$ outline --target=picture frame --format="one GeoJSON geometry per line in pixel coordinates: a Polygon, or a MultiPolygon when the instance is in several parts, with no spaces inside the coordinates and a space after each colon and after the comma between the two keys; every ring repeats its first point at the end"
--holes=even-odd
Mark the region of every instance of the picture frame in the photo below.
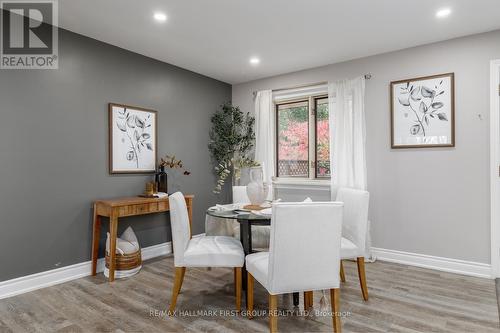
{"type": "Polygon", "coordinates": [[[391,124],[391,149],[417,148],[448,147],[455,147],[455,79],[454,72],[415,78],[390,82],[391,124]]]}
{"type": "Polygon", "coordinates": [[[109,132],[109,174],[146,174],[155,173],[157,169],[158,153],[158,112],[154,110],[122,104],[108,103],[108,110],[109,132]]]}

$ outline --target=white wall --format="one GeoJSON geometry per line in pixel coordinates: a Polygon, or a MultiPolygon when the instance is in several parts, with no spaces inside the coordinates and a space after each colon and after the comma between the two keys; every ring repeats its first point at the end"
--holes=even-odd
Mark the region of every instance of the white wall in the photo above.
{"type": "Polygon", "coordinates": [[[253,111],[252,91],[283,88],[297,85],[354,77],[368,73],[373,74],[373,78],[366,83],[368,188],[371,193],[370,218],[372,222],[373,246],[382,248],[485,263],[490,263],[489,160],[489,61],[500,57],[500,31],[487,33],[341,63],[259,80],[233,86],[232,101],[244,111],[253,111]],[[456,85],[456,148],[436,149],[390,150],[389,81],[442,73],[455,71],[456,85]]]}

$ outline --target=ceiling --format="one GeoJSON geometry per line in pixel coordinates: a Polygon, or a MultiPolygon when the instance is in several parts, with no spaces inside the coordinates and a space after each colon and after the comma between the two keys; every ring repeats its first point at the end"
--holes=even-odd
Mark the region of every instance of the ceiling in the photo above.
{"type": "Polygon", "coordinates": [[[59,2],[59,24],[64,28],[189,70],[233,84],[381,53],[492,30],[500,29],[500,0],[421,0],[417,1],[401,0],[64,0],[59,2]],[[444,19],[435,18],[436,11],[444,6],[452,9],[451,15],[444,19]],[[153,14],[158,11],[166,13],[169,19],[161,24],[153,19],[153,14]],[[249,64],[250,57],[259,57],[261,61],[257,66],[249,64]]]}

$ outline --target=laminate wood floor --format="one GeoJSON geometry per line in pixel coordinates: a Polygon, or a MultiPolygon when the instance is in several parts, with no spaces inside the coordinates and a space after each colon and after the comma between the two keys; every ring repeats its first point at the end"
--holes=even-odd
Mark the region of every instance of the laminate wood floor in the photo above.
{"type": "MultiPolygon", "coordinates": [[[[5,299],[0,301],[0,332],[268,332],[268,318],[263,316],[250,320],[241,316],[233,316],[230,312],[234,307],[233,272],[229,269],[188,269],[177,305],[178,314],[174,317],[168,317],[165,312],[169,303],[173,279],[173,257],[166,257],[146,262],[142,271],[132,278],[121,280],[108,284],[102,274],[95,277],[89,277],[5,299]]],[[[362,300],[355,263],[345,262],[347,281],[341,285],[341,310],[347,314],[342,320],[343,332],[500,332],[494,280],[468,277],[402,265],[380,262],[366,264],[370,300],[366,303],[362,300]]],[[[332,332],[332,322],[330,317],[316,313],[308,314],[282,312],[288,315],[278,318],[278,329],[283,332],[332,332]]],[[[256,310],[265,310],[267,306],[267,293],[256,281],[255,300],[256,310]]],[[[294,311],[291,297],[280,297],[279,309],[294,311]]],[[[315,292],[314,309],[321,310],[320,304],[321,292],[315,292]]]]}
{"type": "Polygon", "coordinates": [[[499,314],[499,320],[500,318],[500,278],[497,278],[495,279],[496,289],[497,302],[499,314]]]}

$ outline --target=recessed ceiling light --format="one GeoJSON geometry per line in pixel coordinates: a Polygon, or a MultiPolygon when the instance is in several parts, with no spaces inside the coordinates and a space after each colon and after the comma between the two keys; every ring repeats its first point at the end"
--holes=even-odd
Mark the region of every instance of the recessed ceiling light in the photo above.
{"type": "Polygon", "coordinates": [[[252,57],[251,59],[250,57],[250,61],[249,59],[250,64],[254,65],[258,65],[260,63],[260,59],[256,57],[252,57]]]}
{"type": "Polygon", "coordinates": [[[155,12],[154,15],[154,19],[159,22],[165,22],[167,19],[167,17],[165,13],[159,12],[155,12]]]}
{"type": "Polygon", "coordinates": [[[436,17],[439,18],[444,18],[450,15],[451,13],[451,9],[449,8],[445,8],[438,10],[436,13],[436,17]]]}

